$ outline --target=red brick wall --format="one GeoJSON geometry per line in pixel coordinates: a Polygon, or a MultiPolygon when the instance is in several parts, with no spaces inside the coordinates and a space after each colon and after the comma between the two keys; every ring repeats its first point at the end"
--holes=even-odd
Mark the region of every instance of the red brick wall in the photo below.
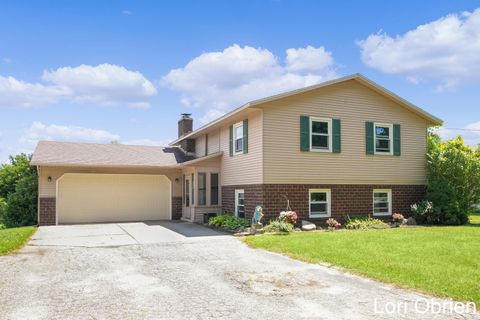
{"type": "Polygon", "coordinates": [[[182,197],[172,197],[172,219],[175,220],[180,220],[182,216],[182,197]]]}
{"type": "Polygon", "coordinates": [[[292,210],[296,211],[300,219],[312,221],[322,221],[326,219],[314,219],[308,217],[309,213],[309,189],[331,189],[331,205],[332,217],[341,220],[347,215],[367,215],[372,213],[373,209],[373,189],[392,189],[392,208],[393,212],[398,212],[408,216],[410,213],[410,205],[423,199],[425,192],[425,186],[417,185],[327,185],[322,184],[314,185],[292,184],[266,184],[262,185],[249,185],[227,186],[222,186],[222,208],[224,212],[234,212],[234,189],[245,189],[245,195],[246,213],[248,217],[252,216],[256,205],[261,205],[263,208],[263,212],[267,221],[277,217],[280,211],[285,210],[287,204],[285,196],[289,199],[292,210]]]}
{"type": "Polygon", "coordinates": [[[235,189],[243,189],[245,193],[245,209],[246,217],[251,218],[253,215],[256,206],[262,205],[264,196],[263,193],[263,185],[257,184],[255,185],[248,185],[226,186],[222,186],[222,212],[225,213],[225,212],[233,214],[235,211],[235,189]]]}
{"type": "Polygon", "coordinates": [[[39,198],[39,211],[38,224],[41,226],[51,225],[55,225],[56,223],[56,199],[54,198],[39,198]]]}

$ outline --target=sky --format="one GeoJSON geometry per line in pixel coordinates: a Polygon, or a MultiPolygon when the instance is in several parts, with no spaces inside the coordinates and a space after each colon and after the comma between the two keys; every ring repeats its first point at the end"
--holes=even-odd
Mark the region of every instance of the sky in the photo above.
{"type": "Polygon", "coordinates": [[[182,112],[192,113],[195,128],[251,100],[302,87],[354,73],[360,73],[445,121],[444,128],[439,131],[445,139],[461,134],[472,146],[480,141],[480,1],[333,1],[327,2],[302,0],[176,1],[38,1],[0,1],[0,162],[6,162],[9,155],[21,152],[32,153],[38,140],[50,140],[107,143],[114,141],[127,144],[164,145],[176,138],[178,120],[182,112]]]}

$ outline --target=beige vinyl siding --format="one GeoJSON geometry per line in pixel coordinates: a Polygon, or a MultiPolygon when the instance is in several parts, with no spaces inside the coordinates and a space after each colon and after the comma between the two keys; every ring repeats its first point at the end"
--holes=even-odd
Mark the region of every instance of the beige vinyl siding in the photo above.
{"type": "Polygon", "coordinates": [[[204,134],[196,139],[195,146],[195,153],[196,157],[201,157],[206,155],[205,152],[205,145],[206,141],[205,136],[204,134]]]}
{"type": "Polygon", "coordinates": [[[217,213],[215,214],[220,215],[222,212],[221,206],[213,206],[209,207],[195,207],[194,209],[194,213],[193,222],[203,223],[203,220],[204,214],[213,213],[217,213]]]}
{"type": "Polygon", "coordinates": [[[425,158],[427,121],[422,118],[353,80],[265,104],[263,109],[264,133],[264,183],[291,183],[295,184],[312,183],[355,184],[424,184],[426,180],[426,162],[425,158]],[[324,118],[337,118],[341,120],[341,153],[300,152],[300,115],[324,118]],[[365,155],[365,121],[401,124],[401,156],[365,155]]]}
{"type": "Polygon", "coordinates": [[[217,131],[213,131],[210,133],[208,133],[208,154],[212,154],[220,151],[220,132],[218,129],[217,131]]]}
{"type": "Polygon", "coordinates": [[[225,126],[221,130],[220,142],[221,149],[224,153],[222,158],[221,167],[221,186],[245,184],[260,184],[263,180],[263,166],[262,153],[263,143],[262,120],[262,110],[250,110],[249,115],[241,118],[232,119],[232,122],[225,126]],[[232,157],[229,156],[229,127],[233,124],[242,121],[248,117],[248,153],[235,155],[232,157]]]}
{"type": "Polygon", "coordinates": [[[95,173],[118,174],[157,174],[166,175],[172,183],[172,197],[177,197],[182,195],[181,184],[181,170],[167,170],[143,168],[134,169],[130,168],[90,168],[68,167],[48,167],[40,166],[39,175],[39,197],[56,197],[56,181],[65,173],[95,173]],[[48,182],[49,175],[52,179],[52,182],[48,182]],[[178,177],[179,182],[174,181],[178,177]]]}

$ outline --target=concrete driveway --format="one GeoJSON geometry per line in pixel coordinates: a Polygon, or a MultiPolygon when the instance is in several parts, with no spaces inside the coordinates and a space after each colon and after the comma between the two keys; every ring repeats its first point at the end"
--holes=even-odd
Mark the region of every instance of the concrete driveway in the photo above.
{"type": "Polygon", "coordinates": [[[226,236],[227,234],[216,231],[194,223],[175,221],[154,221],[150,222],[109,223],[101,224],[69,225],[40,227],[29,244],[37,246],[59,246],[82,247],[98,247],[132,245],[162,243],[180,241],[186,241],[193,238],[212,237],[226,236]]]}
{"type": "MultiPolygon", "coordinates": [[[[429,297],[359,277],[325,266],[305,263],[264,251],[251,249],[234,237],[218,234],[199,226],[188,224],[162,225],[110,224],[100,225],[41,228],[29,245],[17,253],[0,258],[0,319],[456,319],[479,319],[474,315],[462,316],[413,313],[416,299],[429,297]],[[406,313],[385,314],[386,303],[403,303],[407,305],[406,313]],[[147,230],[158,230],[162,235],[152,236],[147,230]]],[[[284,237],[279,236],[277,241],[283,241],[284,237]]]]}

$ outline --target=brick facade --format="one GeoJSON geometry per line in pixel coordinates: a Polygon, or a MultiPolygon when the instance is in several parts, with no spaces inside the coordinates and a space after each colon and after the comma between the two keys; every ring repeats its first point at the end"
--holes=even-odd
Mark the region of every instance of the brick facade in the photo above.
{"type": "Polygon", "coordinates": [[[56,199],[54,198],[39,198],[38,225],[41,226],[52,225],[56,225],[56,199]]]}
{"type": "Polygon", "coordinates": [[[172,209],[172,220],[180,220],[182,216],[182,197],[172,197],[172,201],[171,205],[172,209]]]}
{"type": "Polygon", "coordinates": [[[292,210],[296,211],[300,219],[312,221],[322,221],[326,219],[319,219],[309,218],[309,189],[331,189],[331,212],[333,218],[341,220],[347,215],[364,215],[371,214],[373,210],[373,189],[392,189],[392,211],[401,213],[408,216],[410,212],[410,205],[423,199],[425,192],[425,186],[419,185],[341,185],[315,184],[258,184],[256,185],[248,185],[226,186],[222,186],[222,212],[234,212],[235,201],[234,197],[235,189],[243,189],[245,192],[245,208],[247,217],[252,217],[256,205],[262,205],[266,221],[277,217],[280,211],[286,210],[287,203],[285,196],[289,199],[292,210]]]}
{"type": "Polygon", "coordinates": [[[243,189],[245,194],[245,212],[247,217],[252,217],[255,207],[262,204],[264,199],[263,190],[263,185],[259,184],[254,185],[246,185],[226,186],[222,186],[222,212],[233,213],[235,212],[235,189],[243,189]]]}

